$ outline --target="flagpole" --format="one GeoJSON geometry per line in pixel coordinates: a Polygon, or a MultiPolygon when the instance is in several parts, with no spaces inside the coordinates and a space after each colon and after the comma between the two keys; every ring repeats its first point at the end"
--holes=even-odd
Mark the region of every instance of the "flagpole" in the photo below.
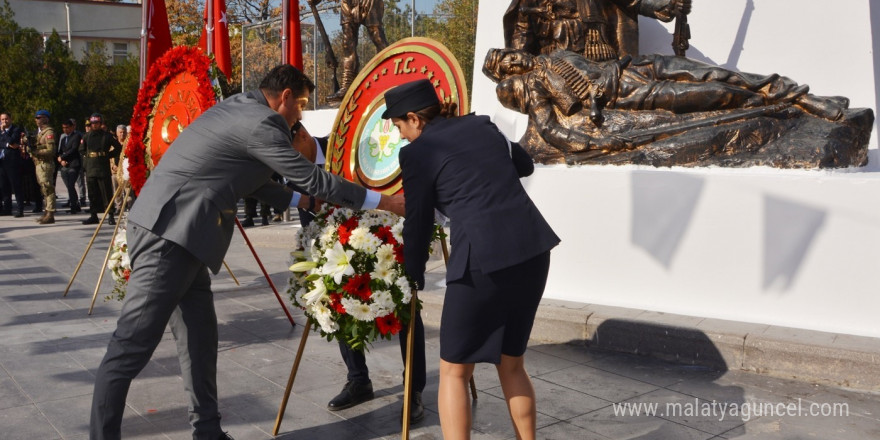
{"type": "Polygon", "coordinates": [[[148,41],[147,32],[149,13],[149,8],[151,5],[151,0],[142,0],[142,27],[140,37],[140,56],[139,79],[139,85],[142,85],[145,79],[146,74],[147,54],[147,49],[148,41]]]}
{"type": "Polygon", "coordinates": [[[281,32],[282,34],[281,38],[282,58],[282,64],[290,64],[289,56],[290,48],[289,30],[290,9],[289,5],[291,0],[282,0],[282,28],[281,32]]]}
{"type": "Polygon", "coordinates": [[[207,55],[212,55],[214,51],[213,42],[214,44],[213,38],[215,22],[214,11],[214,0],[206,0],[206,13],[207,17],[206,24],[206,49],[207,55]]]}

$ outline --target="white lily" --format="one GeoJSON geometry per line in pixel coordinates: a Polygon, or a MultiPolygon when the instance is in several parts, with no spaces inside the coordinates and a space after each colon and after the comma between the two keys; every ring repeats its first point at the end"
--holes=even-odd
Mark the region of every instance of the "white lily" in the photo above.
{"type": "Polygon", "coordinates": [[[312,283],[315,288],[307,292],[303,297],[307,305],[311,306],[317,303],[326,297],[327,290],[325,284],[320,280],[312,283]]]}
{"type": "Polygon", "coordinates": [[[345,250],[340,242],[336,242],[333,247],[327,250],[324,255],[327,260],[325,264],[321,267],[321,273],[327,275],[331,275],[336,283],[340,284],[344,275],[354,275],[354,269],[351,264],[351,258],[355,255],[355,250],[345,250]]]}
{"type": "Polygon", "coordinates": [[[313,261],[300,261],[288,267],[291,272],[306,272],[310,270],[315,269],[318,265],[318,263],[313,261]]]}

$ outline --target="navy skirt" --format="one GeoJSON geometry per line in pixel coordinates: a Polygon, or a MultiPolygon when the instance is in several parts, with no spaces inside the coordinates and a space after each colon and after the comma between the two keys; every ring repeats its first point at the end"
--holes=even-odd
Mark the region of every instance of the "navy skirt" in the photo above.
{"type": "Polygon", "coordinates": [[[525,262],[487,274],[474,270],[467,271],[464,277],[448,284],[444,301],[440,331],[440,358],[448,362],[462,364],[486,362],[500,364],[502,354],[515,357],[523,355],[526,349],[538,306],[543,294],[549,269],[550,250],[525,262]]]}

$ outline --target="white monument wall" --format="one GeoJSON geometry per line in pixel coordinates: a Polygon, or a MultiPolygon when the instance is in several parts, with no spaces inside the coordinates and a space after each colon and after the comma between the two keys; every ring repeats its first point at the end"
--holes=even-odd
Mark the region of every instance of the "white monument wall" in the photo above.
{"type": "MultiPolygon", "coordinates": [[[[867,167],[857,170],[813,171],[769,169],[674,168],[542,165],[523,183],[564,242],[553,252],[550,277],[545,297],[666,312],[880,337],[880,285],[880,174],[875,125],[867,167]]],[[[810,86],[814,94],[848,96],[853,107],[877,108],[878,88],[875,69],[880,63],[880,4],[871,5],[868,0],[844,0],[831,3],[817,0],[695,0],[689,19],[692,37],[689,57],[747,72],[783,74],[810,86]]],[[[525,130],[526,118],[502,108],[495,99],[494,84],[478,71],[474,73],[473,110],[491,116],[511,138],[518,139],[525,130]]],[[[504,47],[500,16],[509,4],[508,0],[481,0],[479,9],[475,65],[480,66],[488,48],[504,47]]],[[[641,18],[641,53],[671,53],[672,25],[641,18]]]]}
{"type": "MultiPolygon", "coordinates": [[[[553,252],[550,275],[545,297],[549,298],[860,335],[880,337],[880,285],[880,164],[875,126],[867,168],[828,171],[781,170],[768,168],[739,169],[537,165],[535,174],[523,183],[563,241],[553,252]]],[[[689,57],[748,72],[782,74],[810,87],[813,94],[849,96],[853,107],[878,108],[877,70],[880,65],[880,2],[872,6],[868,0],[821,1],[817,0],[696,0],[690,19],[692,37],[689,57]]],[[[475,68],[471,110],[490,116],[511,139],[519,139],[526,127],[526,117],[502,108],[495,99],[494,84],[475,68]]],[[[481,0],[479,7],[475,66],[480,66],[488,49],[503,46],[501,17],[510,0],[481,0]]],[[[671,54],[672,25],[641,18],[641,52],[671,54]]],[[[307,114],[304,121],[314,135],[329,133],[336,111],[320,111],[307,114]]]]}

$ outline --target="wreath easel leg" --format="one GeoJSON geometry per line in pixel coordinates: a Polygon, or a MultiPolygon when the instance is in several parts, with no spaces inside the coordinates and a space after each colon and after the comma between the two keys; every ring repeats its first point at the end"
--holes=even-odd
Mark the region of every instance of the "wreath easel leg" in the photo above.
{"type": "MultiPolygon", "coordinates": [[[[117,188],[95,230],[76,268],[64,292],[63,297],[67,297],[66,296],[85,259],[95,240],[106,218],[109,214],[109,212],[113,205],[113,202],[123,188],[123,185],[119,185],[117,188]]],[[[103,274],[103,267],[102,272],[103,274]]]]}
{"type": "Polygon", "coordinates": [[[277,436],[292,389],[301,359],[304,352],[306,341],[312,325],[312,320],[308,319],[303,331],[297,352],[286,387],[284,395],[281,403],[273,430],[272,435],[277,436]]]}
{"type": "Polygon", "coordinates": [[[239,286],[241,285],[226,262],[225,259],[222,261],[224,266],[238,287],[239,286]]]}
{"type": "MultiPolygon", "coordinates": [[[[93,295],[87,315],[91,315],[93,310],[101,283],[113,248],[113,244],[119,231],[119,228],[123,222],[122,215],[120,212],[120,217],[114,228],[106,254],[99,272],[98,280],[93,295]]],[[[115,192],[108,205],[108,209],[104,216],[106,216],[109,211],[109,206],[112,206],[113,201],[119,193],[119,190],[125,186],[126,188],[124,197],[127,199],[130,191],[130,186],[126,185],[119,185],[116,192],[115,192]]],[[[101,221],[103,224],[103,217],[101,221]]]]}
{"type": "Polygon", "coordinates": [[[244,229],[237,217],[234,220],[244,239],[251,251],[256,261],[264,276],[267,280],[277,299],[292,326],[296,325],[291,315],[269,275],[262,263],[244,230],[244,229]]]}
{"type": "Polygon", "coordinates": [[[408,331],[406,347],[406,358],[404,378],[404,394],[402,424],[402,440],[409,440],[410,411],[410,407],[412,384],[412,374],[413,352],[414,338],[415,332],[414,325],[416,313],[416,305],[418,301],[417,295],[417,291],[413,290],[410,302],[410,319],[408,325],[408,331]]]}

